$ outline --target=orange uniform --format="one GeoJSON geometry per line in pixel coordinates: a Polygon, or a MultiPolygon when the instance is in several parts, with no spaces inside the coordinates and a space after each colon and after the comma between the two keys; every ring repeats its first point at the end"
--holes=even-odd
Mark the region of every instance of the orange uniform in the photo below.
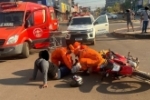
{"type": "Polygon", "coordinates": [[[105,61],[105,60],[102,56],[101,54],[85,45],[80,44],[79,42],[76,42],[72,45],[70,45],[70,49],[76,54],[74,55],[79,55],[79,61],[82,67],[82,70],[87,70],[88,68],[92,68],[92,71],[99,71],[99,69],[100,65],[104,63],[105,61]]]}
{"type": "Polygon", "coordinates": [[[82,67],[82,70],[87,70],[88,68],[92,68],[92,71],[99,71],[100,65],[102,65],[105,61],[105,59],[96,51],[90,48],[86,48],[86,49],[78,52],[80,52],[79,56],[80,54],[79,59],[79,61],[82,67]]]}
{"type": "Polygon", "coordinates": [[[74,48],[77,49],[84,49],[89,47],[78,42],[75,42],[73,45],[74,48]]]}
{"type": "Polygon", "coordinates": [[[72,45],[69,45],[69,47],[71,50],[71,51],[77,55],[78,51],[78,50],[82,50],[88,48],[88,46],[84,45],[80,44],[82,43],[76,42],[72,45]]]}
{"type": "Polygon", "coordinates": [[[51,54],[51,59],[52,63],[56,64],[58,67],[60,62],[63,64],[65,64],[70,70],[72,67],[72,62],[70,54],[66,54],[68,50],[66,49],[68,48],[62,47],[55,49],[51,54]]]}

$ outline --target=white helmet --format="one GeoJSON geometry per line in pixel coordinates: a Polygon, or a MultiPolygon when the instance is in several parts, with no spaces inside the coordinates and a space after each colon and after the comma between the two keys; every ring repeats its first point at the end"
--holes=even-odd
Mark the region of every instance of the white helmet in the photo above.
{"type": "Polygon", "coordinates": [[[81,76],[75,75],[71,77],[69,81],[70,86],[73,87],[77,87],[82,85],[83,84],[83,80],[81,76]]]}
{"type": "Polygon", "coordinates": [[[78,72],[81,68],[81,66],[79,62],[77,64],[72,67],[71,72],[74,73],[78,72]]]}

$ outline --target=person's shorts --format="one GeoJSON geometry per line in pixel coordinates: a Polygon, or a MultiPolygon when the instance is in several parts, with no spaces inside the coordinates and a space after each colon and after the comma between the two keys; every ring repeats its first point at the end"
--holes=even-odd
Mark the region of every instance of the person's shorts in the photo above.
{"type": "Polygon", "coordinates": [[[130,25],[128,24],[133,25],[133,22],[131,20],[127,20],[127,25],[130,25]]]}

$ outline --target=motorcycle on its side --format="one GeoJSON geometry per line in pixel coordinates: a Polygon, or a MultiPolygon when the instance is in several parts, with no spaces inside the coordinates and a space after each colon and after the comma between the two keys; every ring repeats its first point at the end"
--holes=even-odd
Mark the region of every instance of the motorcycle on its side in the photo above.
{"type": "Polygon", "coordinates": [[[138,70],[139,66],[139,59],[137,58],[133,58],[135,57],[131,56],[130,51],[127,56],[127,57],[121,55],[114,52],[110,50],[108,50],[108,52],[103,54],[103,56],[106,60],[106,63],[105,63],[100,67],[101,79],[102,80],[107,77],[110,76],[115,79],[120,79],[120,77],[133,77],[133,76],[137,77],[137,76],[142,78],[150,80],[150,75],[142,71],[140,71],[138,70]]]}

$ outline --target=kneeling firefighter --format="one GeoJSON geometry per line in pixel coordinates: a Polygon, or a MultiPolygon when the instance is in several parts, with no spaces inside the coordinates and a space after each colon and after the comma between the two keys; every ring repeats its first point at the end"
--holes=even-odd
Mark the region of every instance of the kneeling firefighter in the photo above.
{"type": "Polygon", "coordinates": [[[81,66],[81,70],[85,71],[83,72],[88,72],[90,71],[95,72],[99,72],[100,66],[104,63],[105,63],[106,60],[103,58],[101,54],[100,54],[96,51],[86,46],[82,46],[79,42],[78,44],[79,45],[75,47],[74,45],[70,45],[69,47],[71,48],[75,55],[76,55],[80,58],[78,60],[82,67],[81,66]]]}
{"type": "Polygon", "coordinates": [[[69,51],[67,47],[61,47],[56,49],[51,53],[51,58],[52,64],[53,62],[56,66],[60,67],[61,66],[65,66],[69,69],[73,68],[72,67],[72,62],[71,57],[70,53],[71,55],[70,49],[69,51]]]}

